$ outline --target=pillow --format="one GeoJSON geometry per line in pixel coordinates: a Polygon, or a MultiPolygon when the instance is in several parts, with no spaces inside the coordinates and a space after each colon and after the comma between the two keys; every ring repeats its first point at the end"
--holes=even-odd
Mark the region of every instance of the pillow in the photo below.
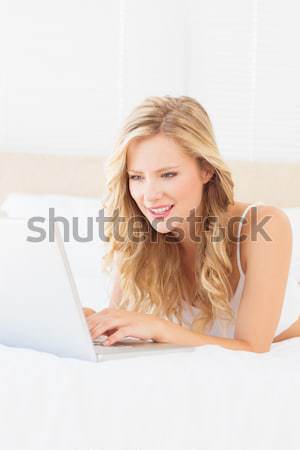
{"type": "Polygon", "coordinates": [[[7,196],[0,207],[1,211],[6,213],[8,217],[14,217],[18,218],[23,217],[31,217],[35,215],[39,215],[48,216],[50,207],[55,207],[55,215],[65,214],[67,216],[76,216],[83,217],[92,216],[98,214],[98,210],[103,207],[101,199],[92,197],[81,197],[61,195],[30,194],[12,193],[7,196]]]}
{"type": "Polygon", "coordinates": [[[291,265],[294,272],[296,276],[298,283],[300,283],[300,207],[295,207],[291,208],[281,208],[287,215],[290,221],[292,229],[293,236],[292,259],[291,265]]]}
{"type": "MultiPolygon", "coordinates": [[[[69,225],[69,240],[64,242],[65,248],[79,293],[82,305],[90,307],[98,310],[107,306],[109,301],[111,284],[110,275],[100,270],[102,258],[107,249],[105,242],[98,237],[98,232],[99,224],[96,223],[95,219],[98,215],[102,205],[101,199],[97,198],[56,195],[40,195],[18,194],[14,193],[7,196],[0,208],[0,214],[13,218],[24,218],[28,219],[35,216],[41,216],[47,219],[49,218],[49,208],[54,208],[54,217],[63,216],[67,221],[69,225]],[[78,237],[87,239],[86,243],[76,239],[74,224],[74,218],[78,218],[78,237]],[[88,217],[93,219],[88,222],[88,217]]],[[[37,226],[44,228],[48,236],[48,230],[45,224],[39,223],[37,226]]],[[[65,226],[61,223],[58,223],[62,234],[65,226]]],[[[37,236],[36,232],[32,231],[31,236],[37,236]]]]}

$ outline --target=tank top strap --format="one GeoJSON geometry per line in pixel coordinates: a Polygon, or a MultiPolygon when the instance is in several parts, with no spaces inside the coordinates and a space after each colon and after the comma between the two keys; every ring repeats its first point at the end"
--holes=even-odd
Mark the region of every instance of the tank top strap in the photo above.
{"type": "Polygon", "coordinates": [[[237,241],[237,263],[239,271],[241,276],[242,276],[246,275],[244,274],[241,266],[240,253],[240,237],[241,229],[247,213],[252,207],[265,204],[262,202],[258,202],[248,206],[244,211],[241,217],[238,228],[237,241]]]}

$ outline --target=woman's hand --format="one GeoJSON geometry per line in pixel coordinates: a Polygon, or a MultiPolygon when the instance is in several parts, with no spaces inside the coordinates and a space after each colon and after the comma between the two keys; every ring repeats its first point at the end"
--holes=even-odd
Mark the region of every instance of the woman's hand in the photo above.
{"type": "Polygon", "coordinates": [[[109,338],[106,339],[103,345],[110,345],[127,337],[132,337],[146,340],[151,339],[157,342],[168,342],[169,330],[175,325],[170,322],[152,315],[118,309],[106,308],[96,313],[88,314],[87,319],[88,326],[93,340],[102,335],[109,335],[109,338]]]}
{"type": "MultiPolygon", "coordinates": [[[[96,312],[96,311],[90,308],[82,308],[86,319],[92,315],[97,313],[96,312]]],[[[117,330],[113,329],[108,331],[102,334],[105,334],[103,335],[109,336],[117,330]]]]}

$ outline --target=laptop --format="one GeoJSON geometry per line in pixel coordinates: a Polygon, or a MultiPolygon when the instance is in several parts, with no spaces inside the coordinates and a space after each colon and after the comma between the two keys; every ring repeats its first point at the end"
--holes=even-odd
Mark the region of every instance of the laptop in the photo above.
{"type": "Polygon", "coordinates": [[[50,239],[49,221],[45,220],[39,227],[40,231],[33,232],[28,226],[28,220],[24,218],[0,218],[0,344],[22,348],[27,348],[50,353],[62,357],[74,358],[94,362],[149,355],[165,352],[185,352],[194,350],[194,346],[183,346],[142,340],[130,336],[110,346],[102,346],[106,336],[101,336],[93,341],[91,337],[83,311],[78,292],[65,249],[60,228],[63,223],[55,222],[53,228],[53,239],[50,239]],[[32,242],[28,238],[40,241],[32,242]]]}

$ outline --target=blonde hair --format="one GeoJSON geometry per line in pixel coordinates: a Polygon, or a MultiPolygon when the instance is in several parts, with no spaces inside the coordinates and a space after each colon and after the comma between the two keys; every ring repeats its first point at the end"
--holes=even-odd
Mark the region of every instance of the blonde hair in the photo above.
{"type": "Polygon", "coordinates": [[[201,310],[190,326],[192,330],[200,333],[208,332],[215,319],[235,320],[230,304],[232,291],[228,278],[232,271],[232,265],[229,257],[230,249],[227,233],[221,239],[215,239],[220,233],[220,229],[226,229],[226,212],[229,205],[233,205],[233,182],[229,169],[221,157],[215,139],[211,122],[205,109],[194,99],[190,97],[152,96],[147,98],[130,113],[120,132],[114,150],[106,165],[106,192],[103,203],[105,216],[113,217],[117,212],[123,221],[119,225],[119,236],[117,240],[114,231],[114,220],[105,223],[104,228],[105,235],[108,239],[108,251],[103,258],[103,269],[117,265],[120,273],[120,285],[123,297],[119,299],[118,308],[153,314],[172,321],[175,317],[182,326],[183,298],[201,310]],[[191,287],[182,268],[181,251],[181,244],[174,239],[170,243],[170,233],[162,234],[153,229],[132,198],[129,191],[126,161],[128,147],[133,140],[153,136],[162,133],[180,145],[184,154],[189,155],[197,160],[201,167],[207,167],[215,173],[209,182],[203,185],[202,214],[205,219],[205,228],[197,245],[197,254],[195,270],[197,285],[196,291],[191,292],[191,287]],[[143,236],[144,240],[128,239],[130,222],[134,216],[140,230],[139,236],[143,236]],[[218,218],[217,222],[211,218],[218,218]]]}

